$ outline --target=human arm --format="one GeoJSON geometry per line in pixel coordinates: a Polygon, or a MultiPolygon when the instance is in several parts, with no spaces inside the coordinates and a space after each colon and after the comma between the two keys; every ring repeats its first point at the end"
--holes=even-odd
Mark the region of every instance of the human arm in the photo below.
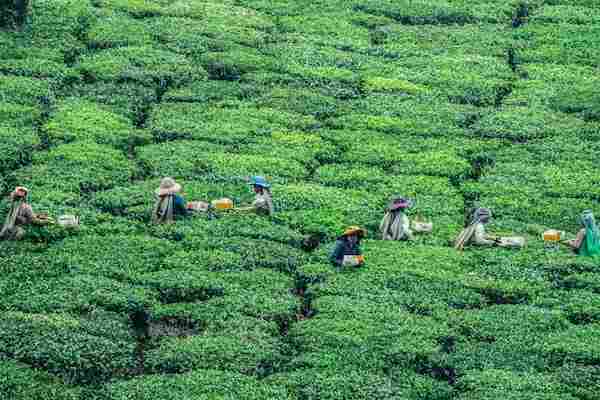
{"type": "Polygon", "coordinates": [[[580,248],[585,238],[586,233],[585,229],[581,229],[578,233],[575,239],[567,241],[567,245],[569,245],[572,249],[577,250],[580,248]]]}
{"type": "Polygon", "coordinates": [[[337,241],[335,247],[329,257],[331,263],[336,264],[334,265],[340,266],[343,264],[344,252],[344,247],[343,242],[339,241],[337,241]]]}
{"type": "Polygon", "coordinates": [[[245,212],[252,212],[259,213],[263,211],[268,214],[269,209],[266,200],[262,199],[257,199],[251,204],[253,205],[247,206],[239,207],[235,209],[236,211],[245,212]]]}
{"type": "Polygon", "coordinates": [[[476,227],[473,240],[475,245],[482,246],[493,246],[498,244],[498,240],[494,237],[489,235],[485,232],[485,228],[482,224],[478,224],[476,227]]]}

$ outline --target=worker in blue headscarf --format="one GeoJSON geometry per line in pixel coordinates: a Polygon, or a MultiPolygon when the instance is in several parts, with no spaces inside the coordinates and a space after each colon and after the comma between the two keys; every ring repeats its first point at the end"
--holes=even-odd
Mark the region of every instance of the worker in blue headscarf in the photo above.
{"type": "Polygon", "coordinates": [[[250,184],[252,187],[255,194],[255,199],[251,206],[238,208],[237,211],[250,211],[263,216],[272,216],[274,212],[274,209],[271,191],[271,186],[265,178],[261,176],[253,176],[250,180],[250,184]]]}
{"type": "Polygon", "coordinates": [[[600,233],[593,214],[592,210],[585,210],[581,216],[581,222],[583,227],[579,232],[574,240],[568,241],[567,243],[578,255],[587,256],[595,256],[600,254],[600,233]]]}

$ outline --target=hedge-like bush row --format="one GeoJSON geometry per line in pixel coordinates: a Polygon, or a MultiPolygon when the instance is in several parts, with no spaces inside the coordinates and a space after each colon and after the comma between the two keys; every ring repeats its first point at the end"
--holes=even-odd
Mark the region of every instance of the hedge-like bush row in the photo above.
{"type": "Polygon", "coordinates": [[[134,130],[130,122],[127,118],[110,112],[93,103],[75,100],[71,100],[61,104],[43,128],[50,142],[54,143],[92,141],[97,143],[110,145],[125,150],[137,145],[149,144],[151,140],[150,133],[142,130],[134,130]]]}
{"type": "Polygon", "coordinates": [[[307,173],[305,167],[296,160],[276,158],[272,155],[254,154],[238,154],[226,153],[223,147],[209,143],[196,141],[177,141],[179,142],[157,144],[143,147],[139,151],[139,157],[147,173],[153,176],[167,176],[199,178],[207,174],[240,182],[250,176],[257,175],[267,176],[277,181],[281,179],[295,180],[305,177],[307,173]]]}
{"type": "Polygon", "coordinates": [[[133,358],[134,342],[123,333],[120,338],[115,331],[105,336],[97,331],[102,322],[86,322],[67,314],[27,314],[19,312],[6,312],[0,321],[2,336],[0,340],[1,351],[17,360],[46,370],[61,377],[66,382],[75,384],[88,383],[98,383],[115,376],[127,374],[127,369],[136,365],[133,358]],[[86,324],[91,326],[86,329],[86,324]]]}
{"type": "Polygon", "coordinates": [[[291,112],[285,112],[270,108],[249,107],[236,101],[231,103],[223,103],[217,106],[205,103],[200,104],[192,103],[165,103],[154,109],[150,116],[149,126],[158,140],[189,139],[206,140],[219,143],[232,144],[239,144],[251,142],[254,137],[266,136],[274,130],[297,129],[309,129],[315,122],[314,118],[291,112]]]}
{"type": "Polygon", "coordinates": [[[31,19],[20,32],[0,32],[0,193],[0,222],[4,218],[12,185],[27,185],[35,212],[81,215],[82,227],[71,232],[57,226],[28,228],[24,242],[0,244],[0,391],[17,399],[47,397],[102,400],[195,398],[260,399],[464,399],[471,398],[594,399],[598,391],[598,326],[600,322],[596,261],[577,258],[565,249],[547,253],[540,236],[547,227],[577,232],[581,209],[597,209],[598,120],[596,36],[598,7],[592,0],[307,1],[109,0],[34,2],[31,19]],[[156,190],[163,176],[176,177],[187,200],[233,199],[236,206],[252,203],[254,195],[247,178],[258,173],[273,183],[275,215],[268,218],[233,212],[195,215],[161,227],[149,224],[156,190]],[[456,252],[451,243],[463,226],[466,210],[475,203],[493,208],[492,233],[524,235],[529,245],[521,251],[483,248],[456,252]],[[416,200],[408,216],[432,220],[433,232],[402,243],[379,241],[378,226],[390,197],[396,193],[416,200]],[[369,229],[362,246],[367,263],[358,268],[333,269],[327,258],[344,227],[357,224],[369,229]]]}
{"type": "Polygon", "coordinates": [[[50,99],[52,95],[52,82],[47,80],[23,77],[0,75],[0,102],[8,102],[34,106],[39,104],[42,99],[50,99]]]}
{"type": "Polygon", "coordinates": [[[41,196],[50,192],[69,192],[78,194],[110,188],[127,183],[136,173],[136,167],[132,161],[128,160],[122,152],[105,145],[84,141],[60,145],[47,152],[39,152],[34,154],[32,165],[17,171],[15,177],[17,181],[29,187],[41,196]]]}
{"type": "Polygon", "coordinates": [[[172,84],[176,85],[188,83],[194,80],[204,80],[207,76],[206,71],[182,55],[148,46],[130,46],[103,50],[93,54],[84,55],[77,65],[77,71],[88,81],[109,81],[126,82],[131,81],[147,85],[154,84],[172,84]]]}
{"type": "Polygon", "coordinates": [[[43,372],[37,371],[26,365],[6,360],[8,361],[0,361],[0,374],[2,378],[0,381],[0,389],[5,397],[17,400],[24,400],[49,396],[58,400],[76,400],[80,399],[81,391],[75,388],[67,386],[51,375],[43,372]]]}
{"type": "Polygon", "coordinates": [[[40,138],[33,132],[27,129],[5,126],[0,128],[0,171],[6,172],[27,164],[31,161],[33,152],[40,144],[40,138]]]}
{"type": "Polygon", "coordinates": [[[214,369],[201,369],[190,373],[171,375],[167,378],[160,375],[148,375],[131,380],[107,384],[104,391],[106,394],[105,398],[113,400],[147,399],[164,400],[170,399],[174,394],[191,395],[201,398],[245,399],[249,400],[258,398],[285,399],[294,397],[279,385],[269,385],[256,378],[233,372],[214,369]]]}

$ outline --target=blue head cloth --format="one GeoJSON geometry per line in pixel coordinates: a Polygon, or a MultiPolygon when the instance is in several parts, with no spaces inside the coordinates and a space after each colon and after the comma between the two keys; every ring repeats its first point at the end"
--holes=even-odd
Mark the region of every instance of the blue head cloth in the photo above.
{"type": "Polygon", "coordinates": [[[264,177],[260,176],[253,176],[251,179],[250,184],[256,186],[262,187],[268,189],[271,187],[271,186],[264,177]]]}

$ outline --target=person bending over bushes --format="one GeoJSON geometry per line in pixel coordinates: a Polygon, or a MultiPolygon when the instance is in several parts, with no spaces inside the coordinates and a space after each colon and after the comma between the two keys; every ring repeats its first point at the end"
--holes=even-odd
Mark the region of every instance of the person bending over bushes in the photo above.
{"type": "Polygon", "coordinates": [[[173,178],[166,177],[161,180],[160,187],[156,190],[157,200],[154,207],[152,218],[153,223],[160,224],[166,224],[174,222],[176,216],[187,216],[188,212],[184,198],[178,194],[181,190],[181,185],[177,184],[173,178]]]}
{"type": "Polygon", "coordinates": [[[250,185],[252,184],[255,195],[255,199],[251,206],[247,207],[238,208],[239,211],[252,211],[259,215],[266,216],[271,216],[274,212],[271,190],[270,191],[271,186],[263,176],[255,176],[251,178],[250,185]]]}
{"type": "Polygon", "coordinates": [[[359,227],[353,226],[346,229],[342,235],[337,239],[335,247],[330,256],[330,260],[338,269],[344,266],[357,266],[362,265],[364,261],[360,247],[360,242],[366,235],[366,231],[359,227]]]}
{"type": "Polygon", "coordinates": [[[383,218],[380,224],[380,230],[382,234],[382,240],[389,240],[396,241],[413,239],[413,233],[410,227],[409,219],[404,212],[412,206],[411,201],[402,197],[393,197],[383,218]]]}
{"type": "Polygon", "coordinates": [[[524,246],[526,240],[522,237],[499,237],[486,234],[485,225],[489,223],[493,214],[489,208],[478,208],[473,212],[470,224],[460,233],[455,242],[455,248],[458,250],[463,250],[465,246],[469,245],[482,246],[496,246],[510,248],[520,248],[524,246]]]}
{"type": "Polygon", "coordinates": [[[18,186],[10,195],[11,206],[3,227],[0,233],[0,240],[20,240],[25,236],[26,232],[23,227],[30,225],[45,225],[52,222],[48,217],[42,214],[38,215],[34,213],[32,208],[28,201],[29,190],[24,187],[18,186]]]}
{"type": "Polygon", "coordinates": [[[576,254],[584,256],[597,256],[600,252],[600,233],[596,223],[592,210],[585,210],[580,217],[583,228],[578,233],[576,238],[567,242],[568,245],[574,250],[576,254]]]}

